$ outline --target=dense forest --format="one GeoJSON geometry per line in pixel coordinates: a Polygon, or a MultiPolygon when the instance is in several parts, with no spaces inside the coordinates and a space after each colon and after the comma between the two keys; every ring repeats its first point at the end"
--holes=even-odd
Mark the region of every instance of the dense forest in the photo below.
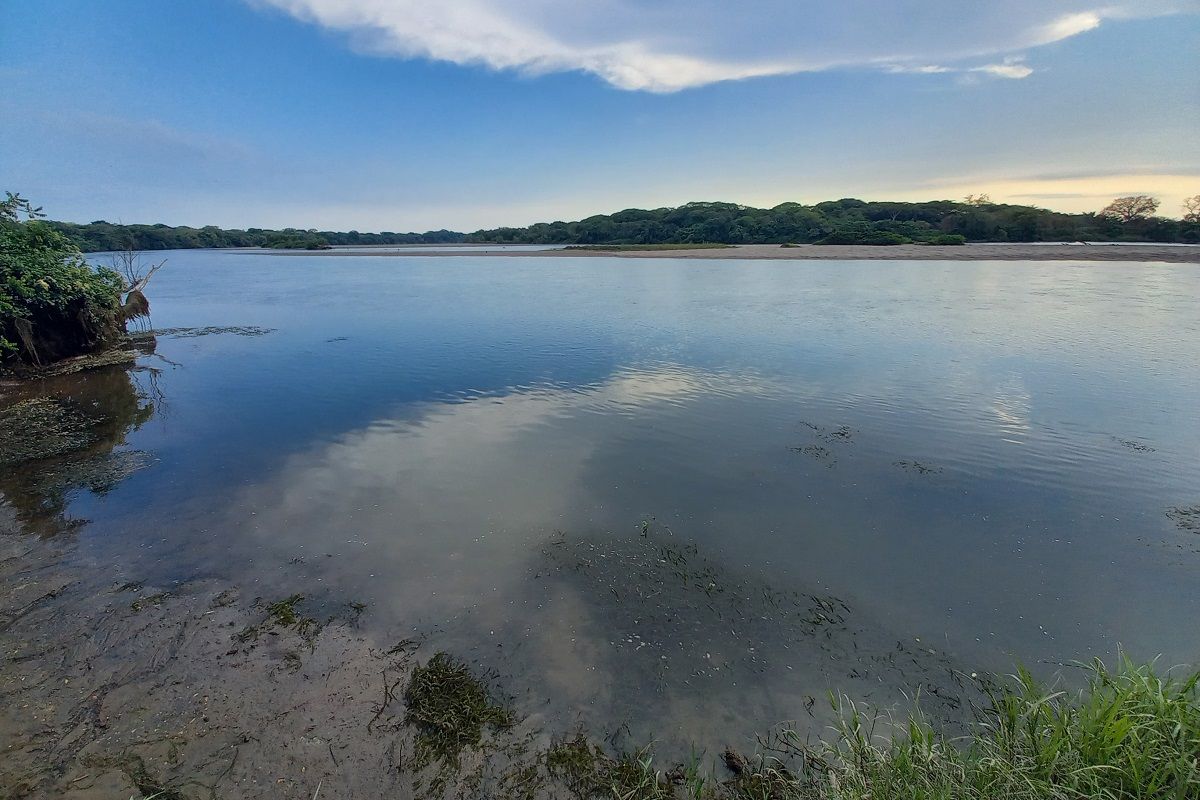
{"type": "Polygon", "coordinates": [[[677,207],[648,210],[631,209],[571,222],[538,223],[527,227],[483,230],[468,234],[445,230],[418,233],[370,233],[286,229],[282,230],[173,227],[162,225],[122,225],[99,221],[86,224],[49,222],[86,252],[128,249],[145,250],[231,247],[324,249],[330,246],[440,244],[468,242],[589,245],[715,243],[738,244],[961,244],[965,242],[1128,241],[1200,243],[1200,218],[1194,210],[1182,220],[1154,216],[1158,202],[1146,197],[1121,198],[1099,213],[1069,214],[1028,206],[992,203],[983,195],[964,202],[940,201],[916,203],[878,202],[845,199],[808,206],[789,202],[767,209],[717,202],[696,202],[677,207]]]}
{"type": "Polygon", "coordinates": [[[906,243],[953,244],[966,242],[1107,241],[1200,242],[1200,222],[1150,216],[1157,207],[1126,212],[1110,208],[1101,213],[1067,214],[1033,207],[992,203],[985,198],[971,198],[969,202],[938,201],[921,203],[867,202],[849,198],[809,206],[787,202],[767,210],[728,203],[703,202],[651,210],[631,209],[574,222],[541,223],[522,228],[502,228],[478,231],[465,237],[467,242],[601,244],[645,244],[714,242],[734,244],[901,244],[906,243]]]}
{"type": "Polygon", "coordinates": [[[339,232],[292,229],[275,230],[255,228],[244,229],[224,229],[214,226],[195,228],[183,226],[173,227],[161,224],[147,225],[143,224],[125,225],[99,221],[86,224],[52,222],[48,224],[72,239],[83,252],[96,252],[131,249],[146,250],[239,247],[262,247],[300,249],[324,249],[331,246],[361,245],[437,244],[462,242],[466,234],[444,230],[421,233],[361,233],[357,231],[339,232]]]}

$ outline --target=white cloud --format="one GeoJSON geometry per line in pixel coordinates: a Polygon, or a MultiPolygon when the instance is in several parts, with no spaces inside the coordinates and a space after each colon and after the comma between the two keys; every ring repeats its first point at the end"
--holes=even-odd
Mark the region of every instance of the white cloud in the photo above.
{"type": "Polygon", "coordinates": [[[968,68],[970,72],[982,73],[1001,78],[1012,79],[1023,79],[1034,73],[1033,69],[1029,67],[1019,58],[1009,58],[1000,63],[989,64],[968,68]]]}
{"type": "Polygon", "coordinates": [[[957,71],[949,67],[929,64],[923,65],[909,65],[893,64],[886,67],[887,72],[895,74],[941,74],[957,71]]]}
{"type": "Polygon", "coordinates": [[[1032,43],[1037,44],[1057,41],[1092,30],[1100,26],[1102,19],[1101,14],[1094,11],[1067,14],[1055,19],[1041,27],[1038,38],[1032,43]]]}
{"type": "MultiPolygon", "coordinates": [[[[736,4],[721,0],[592,0],[587,3],[549,0],[247,0],[255,5],[278,8],[301,20],[350,35],[358,48],[382,55],[428,59],[534,74],[584,70],[621,89],[667,92],[728,80],[857,66],[926,74],[970,70],[970,66],[946,67],[940,65],[1008,53],[1061,40],[1096,28],[1106,20],[1200,11],[1200,0],[1096,0],[1017,0],[963,3],[959,0],[747,0],[736,4]]],[[[1026,77],[1030,67],[1001,63],[975,68],[980,72],[1007,78],[1026,77]]]]}

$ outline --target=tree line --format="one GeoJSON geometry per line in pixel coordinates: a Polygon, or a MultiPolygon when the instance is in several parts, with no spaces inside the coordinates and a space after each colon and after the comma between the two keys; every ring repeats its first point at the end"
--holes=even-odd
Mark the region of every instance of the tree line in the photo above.
{"type": "Polygon", "coordinates": [[[1069,214],[1028,206],[993,203],[987,195],[969,196],[965,201],[899,202],[868,202],[851,198],[808,205],[785,203],[766,209],[721,202],[699,202],[671,208],[631,209],[572,222],[539,223],[526,227],[483,230],[466,235],[467,242],[601,244],[725,243],[730,244],[960,244],[966,242],[1119,241],[1200,243],[1200,195],[1186,201],[1183,220],[1155,216],[1159,202],[1145,195],[1120,198],[1098,213],[1069,214]]]}
{"type": "Polygon", "coordinates": [[[214,226],[125,225],[99,221],[86,224],[48,222],[85,252],[236,247],[323,249],[333,246],[480,243],[630,245],[709,243],[742,244],[959,244],[970,242],[1103,241],[1200,243],[1200,194],[1185,201],[1182,220],[1157,216],[1159,201],[1144,195],[1122,197],[1096,213],[1069,214],[1033,207],[992,202],[987,195],[969,195],[964,201],[876,202],[846,199],[807,205],[788,202],[767,209],[722,202],[696,202],[677,207],[625,210],[572,222],[559,221],[520,227],[506,227],[465,233],[443,230],[420,233],[319,231],[312,229],[224,229],[214,226]]]}
{"type": "Polygon", "coordinates": [[[298,249],[323,249],[333,246],[427,244],[459,243],[464,240],[466,234],[445,230],[411,233],[382,232],[378,233],[320,231],[289,228],[278,230],[257,228],[239,229],[223,229],[216,226],[193,227],[158,224],[118,224],[101,220],[85,224],[62,222],[48,222],[52,227],[69,238],[84,252],[247,247],[260,247],[298,249]]]}

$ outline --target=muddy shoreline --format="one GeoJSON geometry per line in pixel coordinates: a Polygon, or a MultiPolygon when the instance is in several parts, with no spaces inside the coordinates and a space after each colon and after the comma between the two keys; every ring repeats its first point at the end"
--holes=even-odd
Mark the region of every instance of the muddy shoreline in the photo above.
{"type": "Polygon", "coordinates": [[[520,258],[657,258],[680,259],[818,260],[983,261],[1106,261],[1161,263],[1200,263],[1200,246],[1093,244],[969,244],[961,246],[898,245],[894,246],[806,245],[783,247],[776,245],[738,245],[727,248],[710,248],[690,250],[583,250],[561,249],[530,251],[512,251],[462,248],[442,250],[396,250],[375,252],[301,251],[260,251],[265,255],[288,257],[320,256],[389,258],[420,257],[459,257],[470,256],[520,258]]]}

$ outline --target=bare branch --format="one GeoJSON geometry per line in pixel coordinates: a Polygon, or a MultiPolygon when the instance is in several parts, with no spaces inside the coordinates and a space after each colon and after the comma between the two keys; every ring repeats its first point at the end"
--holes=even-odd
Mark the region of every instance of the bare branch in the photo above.
{"type": "Polygon", "coordinates": [[[1160,204],[1159,200],[1147,195],[1131,195],[1117,198],[1100,212],[1101,216],[1105,216],[1125,222],[1149,218],[1156,212],[1160,204]]]}

